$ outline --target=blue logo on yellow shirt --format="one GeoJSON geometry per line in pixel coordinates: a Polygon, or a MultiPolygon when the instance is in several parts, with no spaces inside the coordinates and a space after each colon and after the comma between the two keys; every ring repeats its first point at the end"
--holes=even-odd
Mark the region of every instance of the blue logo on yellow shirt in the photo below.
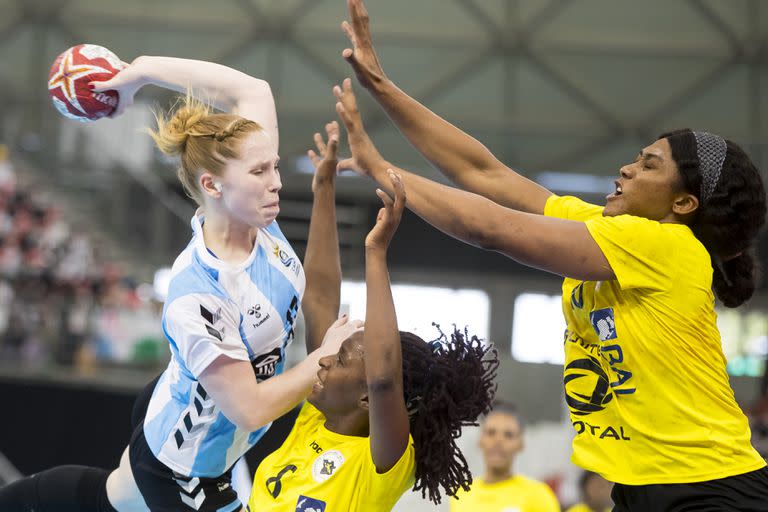
{"type": "Polygon", "coordinates": [[[324,512],[327,504],[323,501],[301,495],[300,495],[298,499],[296,507],[295,512],[324,512]]]}
{"type": "Polygon", "coordinates": [[[590,312],[590,322],[601,341],[605,341],[618,338],[617,337],[613,308],[605,308],[590,312]]]}

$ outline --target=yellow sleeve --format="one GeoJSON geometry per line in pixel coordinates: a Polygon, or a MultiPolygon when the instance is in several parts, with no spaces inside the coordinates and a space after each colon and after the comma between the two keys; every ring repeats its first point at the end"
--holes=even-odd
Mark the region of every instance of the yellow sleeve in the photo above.
{"type": "Polygon", "coordinates": [[[391,469],[385,473],[378,473],[369,450],[369,455],[364,466],[364,472],[367,477],[367,483],[369,495],[372,499],[381,500],[386,500],[394,505],[404,492],[408,489],[413,486],[415,475],[415,451],[413,438],[409,436],[409,442],[405,451],[401,457],[391,469]]]}
{"type": "Polygon", "coordinates": [[[537,505],[534,512],[560,512],[560,506],[555,494],[549,486],[543,483],[542,482],[540,489],[540,498],[536,499],[537,505]]]}
{"type": "Polygon", "coordinates": [[[674,260],[675,241],[659,222],[628,215],[621,215],[614,217],[600,217],[586,221],[586,226],[608,261],[622,289],[643,288],[662,291],[670,288],[676,264],[674,260]]]}
{"type": "Polygon", "coordinates": [[[585,221],[589,219],[602,216],[603,207],[591,204],[572,196],[563,196],[551,195],[548,199],[545,205],[544,214],[546,216],[575,221],[585,221]]]}

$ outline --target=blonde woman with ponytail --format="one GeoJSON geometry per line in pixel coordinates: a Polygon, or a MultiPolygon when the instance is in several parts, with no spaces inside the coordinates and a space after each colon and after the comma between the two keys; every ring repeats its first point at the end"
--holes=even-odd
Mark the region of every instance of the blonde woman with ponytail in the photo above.
{"type": "MultiPolygon", "coordinates": [[[[156,114],[156,127],[147,130],[161,152],[180,158],[178,176],[187,193],[200,206],[191,221],[192,240],[176,259],[161,322],[173,355],[166,370],[139,397],[133,411],[134,433],[117,469],[110,474],[100,469],[71,466],[49,470],[0,490],[0,510],[49,511],[237,511],[244,508],[231,486],[231,469],[235,462],[262,437],[273,421],[300,403],[310,393],[322,357],[336,353],[341,342],[362,325],[337,318],[339,302],[322,298],[320,292],[341,282],[332,179],[315,180],[313,187],[316,196],[307,251],[307,274],[276,222],[281,185],[275,105],[268,83],[216,63],[161,57],[140,57],[110,81],[91,84],[94,91],[117,90],[121,100],[115,115],[122,113],[142,86],[151,84],[186,93],[173,112],[156,114]],[[307,359],[284,371],[285,348],[292,339],[302,300],[307,327],[307,359]],[[208,104],[194,98],[189,90],[211,100],[208,104]]],[[[338,124],[326,125],[328,144],[319,133],[314,136],[324,176],[335,171],[338,124]]]]}

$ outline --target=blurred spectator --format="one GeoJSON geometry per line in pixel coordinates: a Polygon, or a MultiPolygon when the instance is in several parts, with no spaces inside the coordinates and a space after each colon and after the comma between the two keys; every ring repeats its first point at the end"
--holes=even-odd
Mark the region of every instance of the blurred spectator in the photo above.
{"type": "Polygon", "coordinates": [[[9,154],[7,146],[3,144],[0,144],[0,190],[13,190],[16,186],[16,177],[9,159],[9,154]]]}
{"type": "Polygon", "coordinates": [[[72,230],[58,210],[17,183],[13,167],[7,157],[7,149],[0,144],[0,362],[39,365],[51,362],[68,365],[100,358],[106,361],[137,362],[144,364],[160,364],[168,356],[160,325],[160,311],[152,300],[139,300],[136,293],[136,285],[114,266],[99,265],[91,240],[84,234],[72,235],[72,230]]]}
{"type": "Polygon", "coordinates": [[[523,429],[520,418],[514,406],[503,402],[498,402],[482,423],[479,443],[485,463],[485,474],[480,478],[475,478],[469,492],[458,491],[458,500],[450,500],[452,512],[500,512],[511,510],[518,512],[558,512],[560,508],[556,496],[550,487],[543,483],[515,473],[513,469],[515,458],[523,449],[523,429]]]}
{"type": "Polygon", "coordinates": [[[614,485],[595,472],[584,471],[579,480],[579,485],[582,501],[579,503],[569,508],[566,512],[610,512],[613,507],[613,502],[611,498],[611,492],[614,485]]]}

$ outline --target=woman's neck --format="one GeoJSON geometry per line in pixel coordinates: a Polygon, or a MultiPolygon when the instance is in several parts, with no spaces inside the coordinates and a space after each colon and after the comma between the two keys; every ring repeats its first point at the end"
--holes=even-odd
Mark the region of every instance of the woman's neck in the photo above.
{"type": "Polygon", "coordinates": [[[330,431],[338,434],[352,436],[365,437],[369,435],[369,421],[367,412],[354,412],[343,416],[335,417],[326,415],[325,428],[330,431]]]}
{"type": "Polygon", "coordinates": [[[486,467],[485,474],[483,478],[484,482],[490,484],[497,483],[509,479],[514,476],[511,467],[505,468],[496,468],[486,467]]]}
{"type": "Polygon", "coordinates": [[[207,248],[214,253],[217,258],[228,263],[237,264],[247,259],[252,252],[258,229],[239,222],[234,221],[226,216],[215,213],[205,212],[205,219],[202,229],[204,241],[207,248]]]}

